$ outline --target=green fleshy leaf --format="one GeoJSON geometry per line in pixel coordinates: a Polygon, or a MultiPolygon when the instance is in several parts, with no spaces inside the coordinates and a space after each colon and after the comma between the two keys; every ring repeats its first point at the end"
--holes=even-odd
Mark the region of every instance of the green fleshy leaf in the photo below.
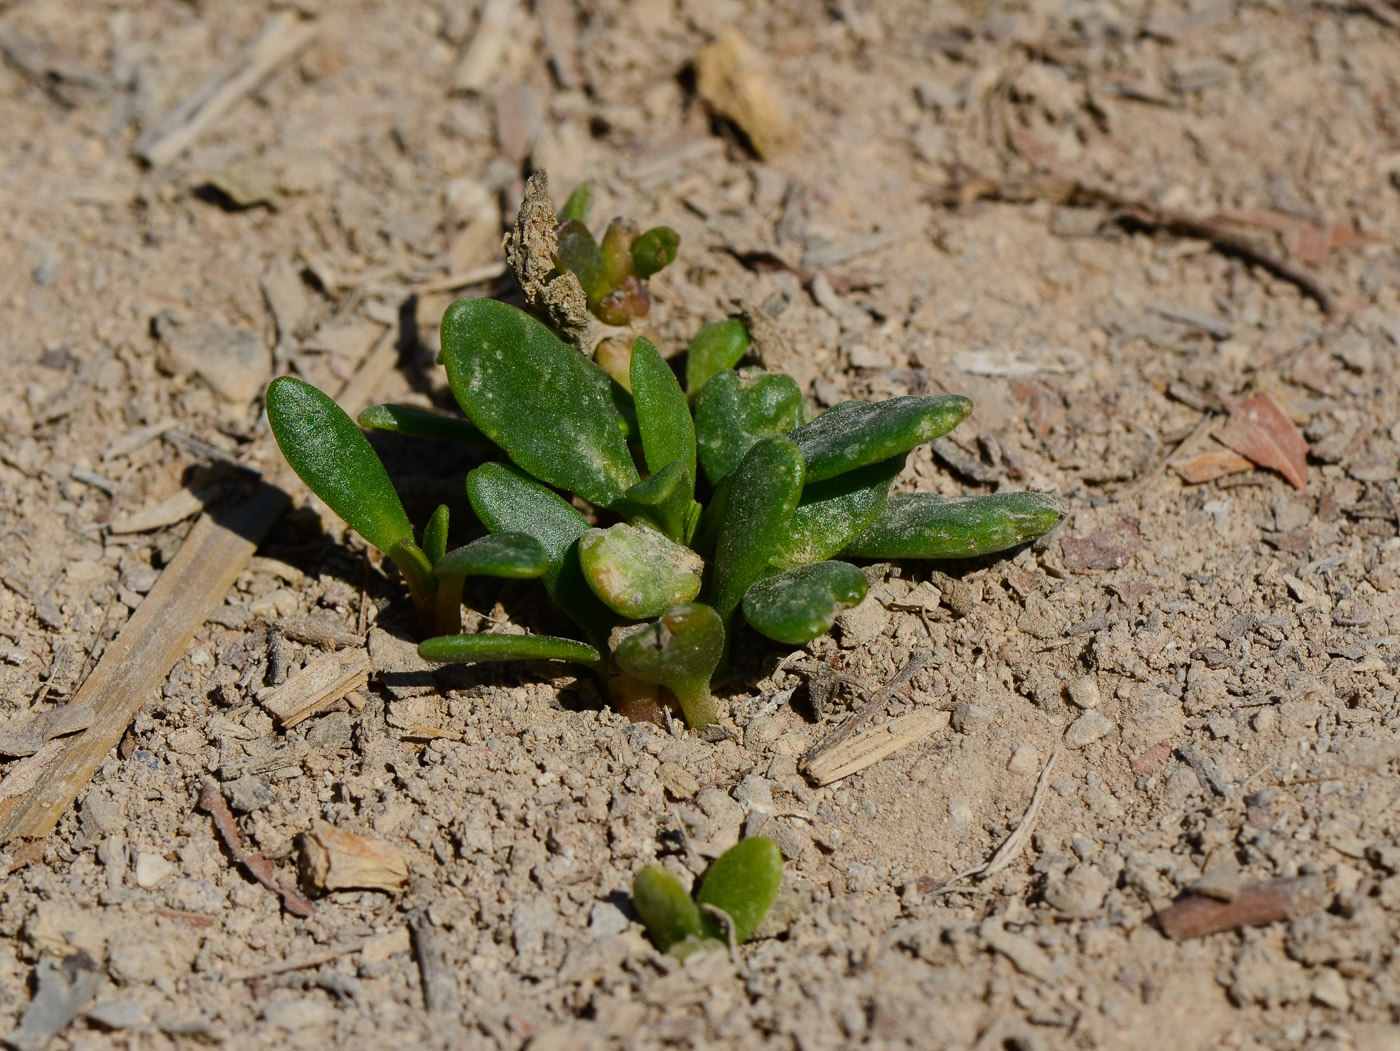
{"type": "Polygon", "coordinates": [[[650,229],[635,239],[631,245],[631,251],[637,276],[642,279],[647,279],[674,261],[678,253],[680,238],[674,230],[664,226],[650,229]]]}
{"type": "Polygon", "coordinates": [[[549,636],[493,634],[458,634],[425,639],[418,647],[419,655],[426,660],[445,663],[466,663],[529,660],[559,660],[585,665],[601,673],[606,671],[606,666],[599,651],[584,643],[571,639],[549,636]]]}
{"type": "Polygon", "coordinates": [[[560,341],[545,325],[516,308],[492,299],[458,301],[449,307],[442,322],[442,356],[454,395],[473,422],[519,466],[545,484],[572,491],[592,503],[611,508],[619,504],[626,489],[640,480],[624,438],[625,422],[614,404],[614,383],[602,370],[560,341]]]}
{"type": "Polygon", "coordinates": [[[625,495],[627,506],[623,513],[629,520],[654,525],[672,539],[687,544],[701,508],[693,499],[694,483],[685,466],[678,461],[673,461],[656,473],[628,489],[625,495]]]}
{"type": "Polygon", "coordinates": [[[631,248],[638,235],[638,227],[634,220],[617,217],[609,223],[600,245],[600,250],[609,287],[615,287],[620,284],[627,278],[635,275],[635,268],[631,248]]]}
{"type": "Polygon", "coordinates": [[[657,616],[667,609],[694,599],[699,592],[705,564],[698,554],[655,530],[620,522],[606,529],[588,529],[578,542],[580,564],[585,578],[596,595],[613,610],[628,619],[637,620],[657,616]]]}
{"type": "Polygon", "coordinates": [[[543,544],[534,536],[521,532],[501,532],[479,538],[442,556],[434,566],[435,575],[440,579],[481,575],[504,578],[525,579],[544,576],[549,566],[548,554],[543,544]]]}
{"type": "Polygon", "coordinates": [[[908,455],[902,454],[885,461],[854,470],[825,481],[805,485],[801,499],[781,544],[770,565],[775,568],[784,569],[822,561],[839,552],[877,518],[888,501],[890,485],[903,468],[908,455]]]}
{"type": "Polygon", "coordinates": [[[686,369],[686,388],[691,397],[695,397],[714,375],[737,365],[749,348],[751,340],[747,327],[741,319],[728,319],[723,321],[707,323],[701,327],[689,345],[686,369]]]}
{"type": "Polygon", "coordinates": [[[718,858],[707,870],[697,895],[697,904],[701,910],[701,922],[710,936],[722,940],[726,937],[721,925],[704,911],[706,904],[720,909],[733,921],[735,941],[741,944],[749,939],[777,898],[782,878],[782,856],[777,844],[764,837],[751,837],[741,841],[718,858]]]}
{"type": "Polygon", "coordinates": [[[436,509],[424,529],[422,546],[429,563],[435,567],[445,554],[449,524],[449,507],[443,503],[436,509]]]}
{"type": "Polygon", "coordinates": [[[623,326],[648,314],[651,307],[651,298],[645,284],[634,274],[625,277],[591,306],[592,312],[607,325],[623,326]]]}
{"type": "Polygon", "coordinates": [[[621,628],[613,636],[613,658],[622,670],[640,681],[665,686],[677,697],[688,725],[694,730],[714,722],[715,711],[708,683],[724,653],[725,633],[723,621],[712,607],[699,603],[689,603],[670,610],[654,622],[621,628]]]}
{"type": "Polygon", "coordinates": [[[739,463],[753,446],[763,438],[784,434],[802,424],[807,419],[807,408],[796,381],[786,374],[755,373],[742,377],[728,370],[716,373],[706,384],[694,403],[699,461],[712,486],[717,486],[739,463]]]}
{"type": "Polygon", "coordinates": [[[414,406],[388,403],[370,406],[361,412],[357,421],[361,427],[382,430],[407,436],[425,438],[477,447],[491,445],[489,439],[467,420],[414,406]]]}
{"type": "Polygon", "coordinates": [[[652,942],[660,951],[665,952],[689,938],[700,938],[703,932],[699,908],[675,875],[660,866],[647,866],[635,874],[633,885],[634,904],[652,942]]]}
{"type": "Polygon", "coordinates": [[[807,464],[808,481],[816,482],[904,453],[953,429],[973,408],[968,398],[956,395],[909,396],[876,403],[844,403],[792,431],[790,436],[802,452],[807,464]]]}
{"type": "Polygon", "coordinates": [[[1066,514],[1069,506],[1061,498],[1045,493],[1013,492],[946,499],[929,493],[895,494],[877,519],[841,551],[847,557],[874,558],[950,559],[974,557],[1003,551],[1035,539],[1052,530],[1066,514]]]}
{"type": "Polygon", "coordinates": [[[631,355],[630,379],[645,459],[649,471],[655,474],[674,461],[684,464],[693,480],[696,472],[696,450],[695,427],[686,398],[672,370],[651,342],[642,336],[634,342],[631,355]]]}
{"type": "Polygon", "coordinates": [[[829,632],[839,612],[858,605],[868,593],[868,583],[863,571],[847,562],[823,561],[801,566],[759,580],[746,593],[742,604],[745,617],[756,630],[767,637],[789,645],[801,645],[829,632]]]}
{"type": "Polygon", "coordinates": [[[477,516],[492,533],[517,532],[529,534],[542,544],[550,561],[542,581],[558,606],[586,632],[589,638],[601,645],[619,618],[595,596],[582,575],[577,552],[577,539],[590,527],[587,519],[564,499],[515,468],[495,463],[482,465],[467,476],[468,497],[477,516]]]}
{"type": "Polygon", "coordinates": [[[726,623],[750,586],[763,575],[764,569],[780,546],[801,495],[804,477],[804,460],[796,445],[787,437],[764,438],[751,449],[738,466],[729,485],[718,530],[711,583],[712,603],[726,623]]]}
{"type": "Polygon", "coordinates": [[[587,181],[578,185],[572,192],[558,215],[560,221],[572,219],[587,223],[593,203],[593,191],[592,184],[587,181]]]}
{"type": "Polygon", "coordinates": [[[587,298],[590,308],[610,289],[602,253],[592,234],[583,222],[575,219],[565,219],[558,224],[556,230],[558,253],[554,262],[559,268],[573,272],[577,276],[587,298]]]}
{"type": "Polygon", "coordinates": [[[325,504],[374,547],[388,555],[402,539],[414,540],[411,524],[379,458],[355,422],[328,396],[301,380],[286,376],[271,381],[265,399],[270,426],[281,451],[298,476],[325,504]]]}

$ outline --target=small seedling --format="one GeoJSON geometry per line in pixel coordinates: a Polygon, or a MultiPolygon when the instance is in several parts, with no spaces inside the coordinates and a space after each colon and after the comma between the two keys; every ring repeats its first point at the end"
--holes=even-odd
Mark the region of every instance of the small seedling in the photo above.
{"type": "MultiPolygon", "coordinates": [[[[899,397],[881,403],[845,402],[813,418],[795,380],[782,374],[736,369],[750,344],[744,324],[732,319],[704,326],[689,345],[685,389],[652,342],[638,337],[613,367],[625,367],[623,384],[533,316],[499,301],[476,299],[453,303],[442,321],[442,357],[450,386],[467,419],[395,405],[372,406],[359,416],[360,426],[468,444],[500,457],[471,471],[465,482],[471,507],[489,535],[449,551],[446,505],[416,535],[384,468],[358,426],[328,397],[300,380],[281,376],[267,390],[267,411],[275,437],[289,463],[325,504],[398,566],[408,584],[425,637],[419,653],[438,662],[551,658],[586,665],[599,675],[614,705],[634,719],[657,719],[662,705],[677,706],[692,728],[714,721],[710,679],[726,659],[737,614],[762,635],[796,647],[829,631],[839,613],[865,599],[865,573],[835,556],[866,559],[949,559],[1000,552],[1039,537],[1059,523],[1067,505],[1052,495],[1021,492],[945,499],[931,494],[889,494],[912,449],[950,431],[971,412],[971,402],[957,395],[899,397]],[[461,633],[462,587],[466,577],[537,578],[584,638],[461,633]]],[[[631,242],[634,276],[651,272],[636,260],[641,237],[631,242]]],[[[577,220],[572,199],[561,226],[577,220]]]]}
{"type": "Polygon", "coordinates": [[[648,866],[635,874],[633,888],[634,903],[656,948],[682,960],[695,951],[742,944],[750,938],[778,896],[782,875],[782,854],[775,843],[765,837],[751,837],[730,848],[709,867],[693,900],[675,875],[661,866],[648,866]]]}

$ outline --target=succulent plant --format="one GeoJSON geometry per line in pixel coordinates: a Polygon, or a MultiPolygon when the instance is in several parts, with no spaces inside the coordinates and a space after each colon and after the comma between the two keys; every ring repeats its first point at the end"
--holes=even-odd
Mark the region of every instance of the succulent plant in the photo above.
{"type": "Polygon", "coordinates": [[[778,896],[782,875],[782,855],[774,841],[763,837],[749,837],[729,849],[710,865],[693,899],[676,876],[660,865],[646,866],[635,875],[633,885],[633,901],[655,947],[682,960],[695,951],[741,944],[750,938],[778,896]]]}
{"type": "Polygon", "coordinates": [[[877,403],[845,402],[813,417],[796,382],[786,375],[736,368],[749,346],[748,331],[735,319],[704,326],[689,345],[686,389],[649,339],[636,338],[625,353],[625,386],[533,316],[499,301],[472,298],[449,306],[442,323],[442,357],[451,390],[468,419],[403,406],[375,405],[359,416],[361,426],[464,443],[499,455],[466,476],[468,501],[488,535],[449,551],[446,505],[416,535],[383,466],[358,426],[328,397],[298,378],[280,377],[269,386],[266,406],[274,435],[291,466],[331,509],[398,566],[410,589],[424,634],[420,655],[442,663],[550,658],[585,665],[598,674],[613,704],[632,718],[657,718],[663,706],[679,707],[691,728],[715,719],[710,680],[724,663],[739,619],[778,643],[801,646],[829,630],[840,612],[861,602],[868,591],[864,571],[844,559],[949,559],[994,553],[1036,539],[1061,521],[1066,504],[1047,493],[1003,493],[946,499],[928,493],[889,495],[911,449],[949,432],[971,412],[971,402],[957,395],[908,396],[877,403]],[[538,578],[559,609],[577,625],[582,638],[461,633],[462,592],[466,577],[538,578]]]}

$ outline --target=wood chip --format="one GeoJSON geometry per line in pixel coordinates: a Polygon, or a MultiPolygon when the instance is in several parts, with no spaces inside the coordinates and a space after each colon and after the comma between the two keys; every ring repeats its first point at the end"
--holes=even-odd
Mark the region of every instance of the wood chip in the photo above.
{"type": "Polygon", "coordinates": [[[125,535],[156,530],[175,524],[201,512],[223,494],[223,487],[217,485],[198,490],[182,489],[157,505],[133,513],[110,523],[107,529],[112,535],[125,535]]]}
{"type": "Polygon", "coordinates": [[[263,29],[230,66],[213,74],[183,100],[176,108],[141,135],[134,145],[132,153],[154,167],[164,166],[174,160],[281,65],[309,44],[316,32],[315,25],[290,12],[282,12],[270,19],[263,29]]]}
{"type": "Polygon", "coordinates": [[[1326,882],[1321,875],[1281,878],[1242,886],[1231,901],[1221,901],[1214,897],[1191,895],[1184,897],[1157,915],[1158,923],[1168,936],[1178,941],[1245,927],[1258,926],[1318,911],[1326,904],[1328,897],[1326,882]]]}
{"type": "Polygon", "coordinates": [[[351,692],[365,685],[372,668],[368,652],[363,649],[347,649],[320,655],[294,676],[259,701],[283,728],[289,728],[326,709],[351,692]]]}
{"type": "Polygon", "coordinates": [[[325,823],[318,823],[302,839],[302,869],[312,885],[319,890],[364,889],[381,890],[393,894],[401,890],[408,877],[407,859],[402,851],[385,841],[342,830],[325,823]]]}
{"type": "Polygon", "coordinates": [[[1251,469],[1254,465],[1251,461],[1230,450],[1212,450],[1170,465],[1183,480],[1191,484],[1199,484],[1251,469]]]}
{"type": "Polygon", "coordinates": [[[1232,399],[1226,402],[1230,415],[1226,424],[1215,436],[1220,442],[1259,466],[1276,469],[1299,490],[1305,489],[1307,484],[1306,470],[1307,442],[1277,402],[1266,392],[1244,400],[1232,399]]]}
{"type": "Polygon", "coordinates": [[[760,159],[771,158],[789,144],[793,135],[784,105],[766,70],[761,54],[736,28],[730,27],[718,38],[699,52],[694,60],[697,93],[715,113],[733,123],[744,133],[760,159]]]}
{"type": "Polygon", "coordinates": [[[915,743],[946,727],[951,719],[947,711],[921,708],[882,725],[866,729],[826,750],[805,763],[806,775],[819,785],[827,785],[857,772],[907,746],[915,743]]]}
{"type": "Polygon", "coordinates": [[[95,720],[89,728],[62,742],[62,751],[45,771],[40,784],[19,798],[0,800],[0,844],[19,837],[32,839],[47,835],[124,734],[138,710],[151,699],[210,612],[220,602],[288,502],[287,494],[278,487],[260,483],[249,499],[221,513],[218,519],[206,516],[198,521],[179,550],[70,703],[93,705],[95,720]]]}

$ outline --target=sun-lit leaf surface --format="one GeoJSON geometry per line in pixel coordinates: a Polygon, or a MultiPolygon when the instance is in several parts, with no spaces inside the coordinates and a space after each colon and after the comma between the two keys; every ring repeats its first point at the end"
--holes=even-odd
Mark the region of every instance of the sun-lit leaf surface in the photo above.
{"type": "Polygon", "coordinates": [[[665,952],[686,939],[701,936],[703,932],[699,908],[689,893],[672,873],[658,865],[646,866],[635,874],[633,885],[633,901],[652,941],[660,951],[665,952]]]}
{"type": "Polygon", "coordinates": [[[1014,492],[975,496],[946,498],[926,493],[892,495],[881,515],[841,552],[846,557],[885,558],[946,559],[973,557],[1003,551],[1044,535],[1062,520],[1069,506],[1061,498],[1045,493],[1014,492]]]}
{"type": "Polygon", "coordinates": [[[725,651],[725,625],[713,607],[700,603],[689,603],[672,609],[653,622],[618,629],[613,640],[613,656],[619,667],[636,679],[665,686],[677,697],[689,727],[697,728],[715,721],[715,712],[708,682],[725,651]]]}
{"type": "Polygon", "coordinates": [[[571,219],[586,223],[591,212],[593,201],[593,190],[591,182],[582,182],[571,193],[565,204],[558,214],[558,219],[562,221],[571,219]]]}
{"type": "Polygon", "coordinates": [[[686,370],[686,390],[693,398],[714,375],[737,365],[750,347],[750,335],[742,319],[732,318],[723,321],[707,323],[699,329],[688,348],[686,370]]]}
{"type": "Polygon", "coordinates": [[[857,469],[824,481],[805,485],[801,499],[771,565],[783,569],[824,560],[839,552],[876,519],[887,503],[891,483],[903,468],[907,457],[903,453],[888,460],[857,469]]]}
{"type": "Polygon", "coordinates": [[[616,286],[628,277],[636,274],[631,248],[639,233],[639,228],[635,221],[621,217],[615,217],[609,224],[600,243],[600,247],[606,278],[610,286],[616,286]]]}
{"type": "Polygon", "coordinates": [[[675,375],[652,343],[644,338],[638,338],[633,345],[630,362],[630,380],[645,459],[649,471],[654,474],[676,460],[684,464],[691,478],[695,478],[696,456],[695,427],[686,398],[675,375]]]}
{"type": "Polygon", "coordinates": [[[792,431],[790,436],[802,452],[807,464],[808,482],[820,481],[860,467],[886,460],[949,432],[968,415],[973,406],[969,399],[956,395],[909,396],[876,403],[844,403],[792,431]]]}
{"type": "Polygon", "coordinates": [[[401,502],[379,458],[358,426],[332,399],[311,385],[286,375],[273,381],[267,391],[266,406],[271,429],[282,453],[299,477],[325,504],[374,547],[388,555],[401,539],[413,540],[413,531],[401,502]]]}
{"type": "Polygon", "coordinates": [[[863,572],[855,566],[840,561],[823,561],[802,566],[759,580],[747,591],[742,603],[744,617],[759,632],[769,638],[791,645],[801,645],[828,632],[839,613],[860,603],[867,593],[868,583],[863,572]]]}
{"type": "Polygon", "coordinates": [[[655,474],[631,487],[626,493],[626,505],[622,512],[629,520],[654,525],[672,539],[688,543],[701,508],[693,499],[694,483],[685,466],[680,461],[672,461],[655,474]]]}
{"type": "Polygon", "coordinates": [[[581,220],[566,219],[559,223],[556,232],[558,244],[557,266],[572,272],[577,276],[591,307],[608,291],[609,286],[604,260],[600,249],[592,234],[581,220]]]}
{"type": "Polygon", "coordinates": [[[615,384],[601,369],[564,344],[540,322],[512,306],[488,299],[460,300],[448,308],[442,323],[442,354],[452,392],[471,420],[519,466],[544,483],[571,491],[593,503],[612,508],[639,478],[624,437],[625,423],[614,402],[615,384]]]}
{"type": "Polygon", "coordinates": [[[387,403],[370,406],[361,412],[357,420],[361,427],[386,431],[412,437],[419,437],[473,446],[490,446],[490,440],[466,419],[414,406],[387,403]]]}
{"type": "Polygon", "coordinates": [[[764,439],[753,447],[736,468],[726,496],[717,535],[711,583],[712,604],[726,623],[750,586],[763,575],[764,569],[779,547],[801,495],[804,477],[804,463],[801,453],[790,439],[779,436],[764,439]]]}
{"type": "Polygon", "coordinates": [[[618,523],[606,529],[591,528],[581,536],[578,543],[580,565],[591,588],[604,603],[624,617],[635,620],[657,616],[671,607],[690,601],[699,594],[704,563],[698,554],[655,530],[626,523],[618,523]]]}
{"type": "Polygon", "coordinates": [[[433,568],[439,578],[483,575],[504,578],[525,579],[544,576],[550,561],[544,545],[535,537],[522,532],[501,532],[479,538],[442,556],[433,568]]]}
{"type": "Polygon", "coordinates": [[[735,942],[742,944],[749,939],[777,898],[782,879],[782,854],[776,843],[764,837],[751,837],[741,841],[718,858],[706,872],[696,897],[697,904],[701,910],[701,922],[710,936],[723,940],[726,934],[719,922],[704,912],[704,906],[709,905],[720,909],[731,918],[735,942]]]}
{"type": "Polygon", "coordinates": [[[426,660],[447,663],[493,662],[536,659],[568,661],[601,670],[605,666],[600,653],[591,646],[575,640],[549,636],[494,634],[458,634],[425,639],[418,647],[419,655],[426,660]]]}
{"type": "Polygon", "coordinates": [[[695,400],[695,419],[700,464],[712,486],[716,486],[734,469],[753,446],[761,439],[783,434],[802,424],[807,418],[806,404],[795,380],[784,374],[760,373],[743,376],[727,370],[715,373],[695,400]]]}
{"type": "Polygon", "coordinates": [[[675,260],[678,253],[680,239],[678,234],[670,228],[662,226],[649,229],[634,240],[630,246],[636,275],[644,280],[655,274],[675,260]]]}

